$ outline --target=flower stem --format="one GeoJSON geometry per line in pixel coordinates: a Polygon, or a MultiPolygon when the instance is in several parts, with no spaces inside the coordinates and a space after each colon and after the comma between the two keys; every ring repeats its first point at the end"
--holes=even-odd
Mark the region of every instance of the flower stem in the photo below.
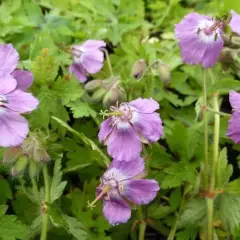
{"type": "Polygon", "coordinates": [[[221,116],[227,117],[231,117],[231,114],[226,113],[218,111],[215,110],[209,107],[207,107],[207,110],[210,112],[217,114],[221,116]]]}
{"type": "Polygon", "coordinates": [[[112,78],[113,76],[113,74],[112,65],[110,60],[108,51],[104,48],[101,48],[101,49],[105,54],[108,65],[109,70],[111,75],[112,78]]]}
{"type": "MultiPolygon", "coordinates": [[[[204,189],[207,193],[208,189],[208,153],[208,113],[206,109],[203,109],[203,113],[204,129],[204,189]]],[[[206,72],[204,68],[203,70],[203,102],[204,106],[207,106],[207,95],[206,78],[206,72]]]]}
{"type": "Polygon", "coordinates": [[[47,240],[48,222],[48,216],[46,203],[49,203],[50,201],[50,191],[49,178],[48,173],[47,164],[44,164],[43,171],[44,182],[45,188],[45,202],[43,203],[42,210],[42,223],[41,236],[41,240],[47,240]]]}
{"type": "MultiPolygon", "coordinates": [[[[219,140],[220,122],[220,118],[219,114],[215,113],[214,116],[214,131],[213,148],[213,152],[212,167],[212,171],[210,185],[210,193],[214,192],[215,184],[215,175],[218,158],[219,152],[219,140]]],[[[218,93],[215,93],[213,97],[213,104],[214,110],[215,112],[219,112],[218,95],[218,93]]]]}
{"type": "Polygon", "coordinates": [[[208,225],[207,230],[208,228],[207,235],[207,240],[212,240],[213,238],[213,215],[214,207],[213,209],[214,203],[213,205],[214,201],[213,198],[206,198],[207,202],[208,216],[208,225]]]}
{"type": "Polygon", "coordinates": [[[146,226],[145,218],[143,214],[143,210],[141,206],[139,208],[139,217],[140,221],[139,228],[139,238],[137,239],[142,240],[146,239],[145,238],[145,234],[146,226]]]}

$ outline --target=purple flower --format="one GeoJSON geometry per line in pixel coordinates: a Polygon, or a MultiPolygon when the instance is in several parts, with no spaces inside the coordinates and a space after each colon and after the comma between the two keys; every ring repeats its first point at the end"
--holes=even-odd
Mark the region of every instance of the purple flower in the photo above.
{"type": "Polygon", "coordinates": [[[154,142],[158,141],[163,131],[162,126],[162,122],[159,113],[154,112],[159,108],[159,104],[155,100],[151,99],[145,99],[139,98],[135,100],[128,103],[123,103],[118,107],[111,107],[110,109],[112,112],[106,114],[110,117],[101,124],[100,130],[98,135],[100,142],[104,142],[107,146],[108,153],[116,160],[122,160],[129,161],[139,155],[142,149],[142,142],[146,143],[150,142],[154,142]]]}
{"type": "Polygon", "coordinates": [[[105,48],[106,44],[104,41],[94,40],[87,40],[84,44],[80,45],[74,45],[72,48],[73,59],[73,63],[70,67],[70,72],[75,74],[76,78],[81,82],[86,82],[88,73],[93,74],[94,74],[100,71],[103,66],[104,56],[103,52],[99,49],[104,46],[105,48]]]}
{"type": "Polygon", "coordinates": [[[0,44],[0,137],[0,146],[7,147],[12,146],[16,146],[22,143],[24,139],[28,133],[28,121],[19,114],[23,113],[27,113],[37,108],[38,100],[32,96],[33,95],[24,91],[33,83],[33,77],[31,73],[27,71],[19,70],[15,70],[17,66],[19,58],[17,51],[13,48],[12,44],[0,44]]]}
{"type": "Polygon", "coordinates": [[[233,109],[233,112],[231,117],[228,123],[228,129],[227,136],[231,138],[235,143],[240,143],[240,94],[234,91],[230,91],[229,96],[229,100],[231,105],[233,109]]]}
{"type": "Polygon", "coordinates": [[[229,25],[231,28],[232,32],[234,32],[240,35],[240,15],[236,13],[236,12],[232,10],[231,13],[232,17],[230,22],[229,25]]]}
{"type": "Polygon", "coordinates": [[[222,32],[222,21],[213,20],[209,17],[201,15],[197,13],[190,13],[184,17],[184,18],[180,23],[175,25],[175,34],[179,42],[183,63],[194,64],[201,64],[205,68],[211,67],[215,65],[220,55],[221,51],[223,47],[222,32]]]}
{"type": "Polygon", "coordinates": [[[126,162],[127,161],[113,161],[101,179],[101,184],[97,188],[97,197],[93,202],[89,204],[89,207],[94,207],[94,204],[100,199],[102,199],[104,203],[103,210],[104,215],[113,226],[118,224],[127,222],[131,215],[131,209],[129,205],[125,200],[125,199],[136,204],[147,204],[153,200],[156,196],[160,188],[158,184],[155,180],[147,180],[142,178],[146,175],[144,169],[145,168],[143,159],[138,157],[134,160],[126,162]]]}

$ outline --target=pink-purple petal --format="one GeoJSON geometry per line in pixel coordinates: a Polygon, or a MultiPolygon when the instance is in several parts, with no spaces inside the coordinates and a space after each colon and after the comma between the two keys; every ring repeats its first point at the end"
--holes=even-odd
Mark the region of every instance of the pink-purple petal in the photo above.
{"type": "Polygon", "coordinates": [[[161,119],[159,114],[155,112],[154,113],[148,114],[140,113],[138,117],[138,120],[134,122],[134,127],[138,133],[138,134],[142,136],[151,142],[155,142],[159,140],[163,133],[163,128],[161,119]]]}
{"type": "Polygon", "coordinates": [[[144,113],[151,113],[157,110],[158,108],[159,110],[159,106],[158,102],[151,98],[149,99],[137,98],[139,99],[134,100],[130,102],[129,101],[129,105],[137,109],[139,112],[144,113]]]}
{"type": "Polygon", "coordinates": [[[236,13],[236,12],[232,10],[231,12],[232,16],[231,20],[229,24],[229,25],[231,28],[232,32],[234,32],[240,35],[240,15],[236,13]]]}
{"type": "Polygon", "coordinates": [[[98,136],[100,142],[104,142],[109,135],[112,131],[113,130],[112,123],[112,118],[109,118],[107,119],[101,123],[100,130],[98,136]]]}
{"type": "Polygon", "coordinates": [[[142,149],[141,141],[140,140],[137,134],[133,128],[134,127],[130,127],[130,128],[122,130],[118,130],[117,128],[114,128],[112,132],[109,136],[106,142],[107,142],[107,148],[109,155],[111,155],[115,160],[119,160],[130,161],[134,158],[139,155],[142,149]]]}
{"type": "Polygon", "coordinates": [[[157,193],[159,190],[160,189],[158,183],[154,180],[141,179],[137,180],[128,180],[124,182],[124,196],[129,200],[137,204],[147,204],[153,200],[156,197],[157,193]]]}
{"type": "Polygon", "coordinates": [[[228,127],[227,136],[231,138],[236,144],[239,144],[240,142],[240,112],[233,112],[233,113],[229,121],[228,122],[228,127]]]}
{"type": "Polygon", "coordinates": [[[9,74],[7,75],[3,75],[5,76],[0,77],[0,94],[6,94],[12,91],[16,88],[17,84],[17,81],[9,74]]]}
{"type": "Polygon", "coordinates": [[[11,74],[16,68],[18,64],[19,59],[19,55],[17,51],[14,48],[12,44],[0,44],[0,77],[11,74]]]}
{"type": "Polygon", "coordinates": [[[75,63],[71,65],[69,69],[70,73],[73,73],[80,82],[84,83],[87,79],[87,74],[82,65],[80,64],[75,63]]]}
{"type": "Polygon", "coordinates": [[[209,43],[206,45],[207,47],[204,55],[202,60],[202,64],[203,68],[209,68],[215,65],[218,60],[222,50],[224,42],[223,41],[221,38],[218,38],[217,40],[211,43],[209,43]]]}
{"type": "Polygon", "coordinates": [[[26,119],[17,113],[4,109],[0,109],[0,146],[5,147],[17,146],[21,144],[26,137],[28,133],[29,129],[28,128],[28,123],[26,119]]]}
{"type": "Polygon", "coordinates": [[[97,49],[93,51],[87,51],[83,53],[82,60],[82,64],[86,71],[92,74],[94,74],[101,70],[102,66],[103,68],[104,53],[97,49]]]}
{"type": "Polygon", "coordinates": [[[21,113],[25,113],[30,112],[36,109],[39,103],[39,102],[31,93],[27,93],[20,90],[16,90],[12,92],[8,94],[7,93],[7,98],[8,102],[7,107],[12,110],[21,113]]]}
{"type": "Polygon", "coordinates": [[[144,172],[145,167],[145,163],[143,159],[139,156],[138,156],[129,161],[123,161],[113,160],[109,168],[109,169],[113,168],[118,169],[121,173],[122,174],[128,178],[132,178],[144,172]]]}
{"type": "Polygon", "coordinates": [[[127,222],[130,219],[131,215],[131,210],[128,204],[120,197],[118,198],[112,198],[109,200],[105,200],[104,203],[103,212],[106,219],[108,219],[109,223],[113,225],[116,225],[127,222]]]}
{"type": "Polygon", "coordinates": [[[234,110],[240,111],[240,94],[235,91],[231,90],[229,93],[229,100],[231,105],[234,110]]]}
{"type": "Polygon", "coordinates": [[[11,75],[17,80],[17,87],[15,88],[25,91],[32,85],[33,81],[33,76],[32,72],[23,70],[16,69],[18,70],[13,71],[11,75]]]}
{"type": "Polygon", "coordinates": [[[81,45],[81,49],[82,48],[86,51],[98,49],[102,47],[105,47],[106,45],[106,43],[104,41],[100,40],[88,40],[83,44],[81,45]]]}

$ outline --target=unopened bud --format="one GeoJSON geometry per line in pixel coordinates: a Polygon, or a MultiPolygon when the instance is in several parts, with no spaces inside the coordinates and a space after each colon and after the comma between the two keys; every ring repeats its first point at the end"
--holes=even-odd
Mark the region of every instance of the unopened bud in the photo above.
{"type": "Polygon", "coordinates": [[[24,155],[20,157],[16,160],[16,162],[12,168],[11,171],[12,176],[15,176],[23,172],[25,169],[28,163],[28,157],[24,155]]]}
{"type": "Polygon", "coordinates": [[[159,76],[162,81],[166,84],[168,84],[170,81],[171,76],[170,74],[170,70],[168,65],[163,63],[159,63],[158,66],[159,76]]]}
{"type": "Polygon", "coordinates": [[[134,78],[138,79],[142,76],[145,71],[147,67],[146,62],[144,59],[139,59],[141,60],[137,60],[134,65],[133,65],[131,74],[134,78]]]}
{"type": "Polygon", "coordinates": [[[33,157],[34,159],[35,160],[39,162],[46,162],[50,161],[50,157],[47,152],[43,149],[37,149],[34,153],[33,157]]]}
{"type": "Polygon", "coordinates": [[[34,178],[36,175],[38,170],[37,165],[37,164],[34,160],[30,160],[29,163],[28,170],[30,178],[34,178]]]}
{"type": "Polygon", "coordinates": [[[112,105],[116,105],[116,103],[121,101],[124,97],[124,92],[125,94],[124,90],[118,87],[114,87],[116,88],[112,88],[105,96],[103,100],[103,103],[104,107],[108,107],[112,105]]]}
{"type": "Polygon", "coordinates": [[[89,81],[89,82],[85,84],[85,89],[90,92],[94,91],[95,90],[101,86],[102,84],[102,80],[91,80],[93,81],[89,81]]]}
{"type": "Polygon", "coordinates": [[[92,98],[92,99],[94,102],[98,102],[101,101],[107,92],[107,90],[103,88],[101,88],[97,90],[93,93],[92,98]]]}
{"type": "Polygon", "coordinates": [[[9,164],[14,162],[16,159],[22,152],[20,147],[11,147],[13,148],[8,148],[5,152],[3,158],[3,163],[9,164]]]}

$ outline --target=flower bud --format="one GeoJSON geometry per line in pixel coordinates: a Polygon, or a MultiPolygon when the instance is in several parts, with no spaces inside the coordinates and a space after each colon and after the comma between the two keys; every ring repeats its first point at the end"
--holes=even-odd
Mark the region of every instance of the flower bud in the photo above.
{"type": "Polygon", "coordinates": [[[12,148],[8,148],[4,153],[3,159],[3,163],[9,164],[14,162],[16,159],[22,152],[20,147],[10,147],[12,148]]]}
{"type": "Polygon", "coordinates": [[[131,75],[132,76],[137,79],[139,79],[143,74],[147,68],[146,61],[143,59],[139,59],[141,60],[137,60],[133,66],[132,68],[131,75]]]}
{"type": "Polygon", "coordinates": [[[28,160],[29,160],[27,156],[25,155],[21,156],[16,160],[16,161],[14,165],[11,169],[11,172],[12,176],[15,176],[22,173],[24,171],[28,164],[28,160]]]}
{"type": "Polygon", "coordinates": [[[166,84],[169,84],[171,76],[170,74],[170,70],[168,65],[163,63],[158,63],[158,70],[160,79],[166,84]]]}
{"type": "Polygon", "coordinates": [[[95,90],[101,86],[103,81],[101,80],[91,80],[93,81],[89,81],[89,82],[85,84],[85,89],[89,92],[91,92],[95,90]]]}
{"type": "Polygon", "coordinates": [[[34,160],[30,160],[29,162],[28,171],[30,178],[34,178],[36,176],[38,169],[37,164],[34,160]]]}
{"type": "Polygon", "coordinates": [[[41,162],[44,161],[42,162],[46,162],[50,161],[50,157],[47,152],[43,149],[39,149],[41,148],[37,149],[36,149],[34,153],[33,158],[35,161],[41,162]]]}
{"type": "Polygon", "coordinates": [[[107,90],[103,88],[101,88],[97,90],[93,93],[92,98],[92,99],[94,102],[98,102],[101,101],[107,92],[107,90]]]}

